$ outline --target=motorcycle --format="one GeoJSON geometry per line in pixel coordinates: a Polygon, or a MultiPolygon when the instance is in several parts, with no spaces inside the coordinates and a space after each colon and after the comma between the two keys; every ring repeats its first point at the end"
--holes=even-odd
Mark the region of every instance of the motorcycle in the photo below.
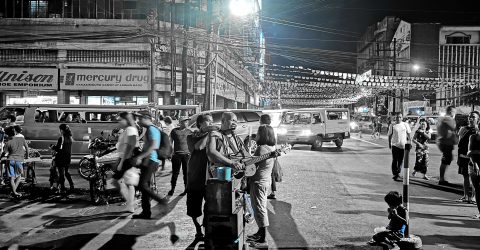
{"type": "Polygon", "coordinates": [[[79,167],[78,171],[81,177],[89,181],[90,187],[90,195],[91,201],[95,204],[100,204],[101,202],[108,203],[108,197],[106,197],[106,187],[107,173],[112,172],[119,158],[116,148],[116,142],[112,138],[116,138],[115,134],[119,131],[115,130],[105,138],[103,130],[100,137],[93,138],[88,147],[90,151],[90,154],[83,157],[79,163],[79,167]]]}

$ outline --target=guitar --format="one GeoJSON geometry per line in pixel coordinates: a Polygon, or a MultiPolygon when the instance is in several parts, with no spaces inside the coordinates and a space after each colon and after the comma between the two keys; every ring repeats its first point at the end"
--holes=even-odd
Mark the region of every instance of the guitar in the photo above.
{"type": "MultiPolygon", "coordinates": [[[[271,152],[262,155],[249,158],[241,159],[240,161],[245,167],[245,169],[239,170],[234,172],[233,174],[236,179],[239,179],[245,176],[249,177],[254,176],[257,170],[257,166],[255,164],[271,158],[274,158],[279,156],[283,153],[284,154],[288,153],[291,149],[291,145],[287,144],[283,144],[277,149],[271,152]]],[[[212,166],[211,165],[210,170],[211,173],[215,172],[215,168],[220,166],[212,166]]]]}

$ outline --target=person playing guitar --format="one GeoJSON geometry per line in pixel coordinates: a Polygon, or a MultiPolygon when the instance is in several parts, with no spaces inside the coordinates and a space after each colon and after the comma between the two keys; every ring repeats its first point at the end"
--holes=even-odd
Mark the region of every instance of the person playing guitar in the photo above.
{"type": "MultiPolygon", "coordinates": [[[[220,131],[212,131],[209,135],[207,143],[207,155],[211,165],[218,166],[223,166],[233,168],[233,171],[239,171],[245,168],[244,164],[240,162],[243,159],[250,156],[248,152],[246,151],[241,139],[235,135],[235,131],[237,124],[237,118],[235,114],[231,112],[226,112],[222,114],[222,121],[220,131]]],[[[207,178],[211,178],[214,177],[212,172],[207,169],[207,178]]]]}

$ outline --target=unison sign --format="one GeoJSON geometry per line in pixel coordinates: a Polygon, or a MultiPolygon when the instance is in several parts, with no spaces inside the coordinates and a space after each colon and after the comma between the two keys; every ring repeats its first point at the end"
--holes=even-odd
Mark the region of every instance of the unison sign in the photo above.
{"type": "Polygon", "coordinates": [[[148,71],[145,69],[100,69],[102,70],[94,69],[61,69],[61,89],[70,90],[116,90],[143,91],[150,90],[150,84],[148,71]]]}
{"type": "Polygon", "coordinates": [[[51,68],[0,68],[0,90],[56,90],[58,87],[58,70],[51,68]]]}

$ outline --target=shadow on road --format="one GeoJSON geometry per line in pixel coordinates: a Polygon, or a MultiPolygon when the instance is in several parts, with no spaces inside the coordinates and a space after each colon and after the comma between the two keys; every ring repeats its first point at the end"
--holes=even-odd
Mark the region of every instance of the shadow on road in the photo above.
{"type": "Polygon", "coordinates": [[[273,200],[270,202],[273,207],[273,212],[269,210],[268,218],[275,218],[274,220],[270,220],[270,225],[268,228],[268,230],[278,248],[301,249],[308,249],[308,244],[307,242],[299,231],[295,221],[291,213],[292,209],[292,205],[289,203],[277,200],[273,200]]]}
{"type": "MultiPolygon", "coordinates": [[[[468,236],[460,235],[424,235],[420,235],[421,239],[422,239],[423,245],[431,245],[435,246],[444,245],[448,245],[455,248],[462,249],[478,249],[480,245],[480,237],[477,235],[468,236]]],[[[449,247],[444,246],[443,249],[447,249],[449,247]]]]}

